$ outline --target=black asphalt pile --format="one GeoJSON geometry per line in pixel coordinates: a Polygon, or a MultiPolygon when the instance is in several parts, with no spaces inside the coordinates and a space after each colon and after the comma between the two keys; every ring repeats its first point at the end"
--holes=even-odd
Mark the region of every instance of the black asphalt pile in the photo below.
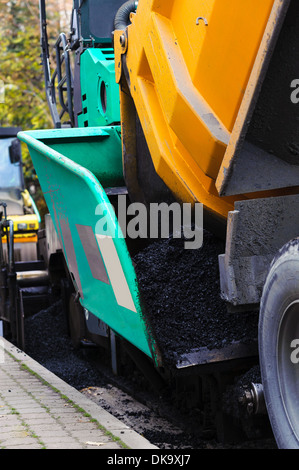
{"type": "Polygon", "coordinates": [[[97,350],[74,349],[70,338],[68,334],[66,318],[63,313],[62,302],[58,301],[49,307],[32,316],[25,319],[25,352],[34,359],[63,380],[79,390],[91,385],[100,385],[102,382],[102,376],[88,359],[99,354],[97,350]]]}
{"type": "Polygon", "coordinates": [[[170,238],[155,242],[134,257],[135,268],[143,303],[149,323],[166,362],[176,361],[180,355],[202,347],[210,349],[220,348],[230,345],[233,341],[250,342],[257,338],[257,314],[249,312],[235,313],[228,313],[226,304],[220,297],[218,255],[224,253],[225,249],[224,242],[205,230],[203,246],[199,249],[184,249],[184,238],[170,238]]]}

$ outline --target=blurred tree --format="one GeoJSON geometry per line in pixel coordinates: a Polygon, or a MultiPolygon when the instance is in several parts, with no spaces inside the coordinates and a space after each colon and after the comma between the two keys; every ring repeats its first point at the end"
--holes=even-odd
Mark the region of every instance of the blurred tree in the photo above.
{"type": "MultiPolygon", "coordinates": [[[[2,99],[0,101],[0,126],[18,126],[25,130],[53,128],[53,126],[45,95],[43,71],[41,61],[39,11],[39,0],[0,0],[0,91],[2,99]]],[[[54,43],[60,32],[62,18],[61,11],[65,12],[70,4],[60,0],[47,0],[48,37],[50,46],[54,43]]],[[[34,198],[42,217],[48,211],[38,183],[27,147],[22,145],[24,166],[24,174],[27,187],[35,188],[34,198]]]]}

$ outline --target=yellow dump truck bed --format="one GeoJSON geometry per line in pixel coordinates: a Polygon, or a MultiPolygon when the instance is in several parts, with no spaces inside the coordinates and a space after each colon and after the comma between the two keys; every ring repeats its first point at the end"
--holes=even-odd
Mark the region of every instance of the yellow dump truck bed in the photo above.
{"type": "MultiPolygon", "coordinates": [[[[140,0],[137,13],[130,16],[131,24],[123,31],[114,31],[116,80],[121,83],[125,75],[146,140],[155,170],[177,199],[187,202],[199,201],[211,212],[225,219],[237,200],[259,197],[265,192],[298,186],[299,174],[289,163],[268,146],[259,145],[259,132],[248,142],[246,138],[247,129],[257,105],[263,83],[272,64],[293,37],[287,36],[284,30],[290,30],[290,21],[298,7],[295,2],[276,0],[217,0],[201,1],[171,0],[167,2],[155,0],[140,0]]],[[[121,95],[123,134],[124,164],[128,169],[128,177],[132,176],[132,158],[136,153],[133,140],[135,121],[129,119],[132,105],[123,85],[121,95]]],[[[290,86],[293,71],[285,61],[277,72],[277,77],[283,77],[283,83],[270,82],[270,88],[287,87],[287,107],[291,107],[290,86]]],[[[264,127],[260,131],[262,141],[264,127]]],[[[273,125],[272,134],[276,131],[273,125]]]]}

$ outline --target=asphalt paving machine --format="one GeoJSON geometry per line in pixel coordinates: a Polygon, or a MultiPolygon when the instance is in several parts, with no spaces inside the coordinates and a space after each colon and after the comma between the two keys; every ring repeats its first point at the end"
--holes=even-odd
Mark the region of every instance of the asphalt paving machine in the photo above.
{"type": "Polygon", "coordinates": [[[165,371],[159,340],[144,306],[133,262],[112,198],[124,196],[132,203],[142,203],[146,208],[155,203],[175,202],[203,206],[203,227],[225,238],[225,250],[219,257],[220,294],[232,315],[254,311],[259,313],[258,333],[255,344],[249,346],[238,341],[221,348],[198,347],[181,353],[173,367],[177,374],[195,373],[206,377],[208,367],[219,365],[222,370],[229,364],[258,356],[261,370],[261,384],[253,384],[238,401],[254,414],[262,410],[264,400],[278,447],[299,448],[298,366],[299,324],[298,320],[299,300],[299,227],[297,214],[299,210],[299,147],[297,90],[299,5],[295,0],[214,0],[210,1],[178,0],[101,1],[97,0],[74,0],[70,36],[60,35],[56,45],[56,67],[52,75],[46,30],[45,2],[41,0],[41,40],[47,97],[55,129],[21,132],[17,136],[28,145],[66,261],[74,291],[72,313],[73,330],[80,336],[85,327],[92,334],[108,338],[113,346],[116,337],[121,338],[150,362],[160,377],[165,371]]]}

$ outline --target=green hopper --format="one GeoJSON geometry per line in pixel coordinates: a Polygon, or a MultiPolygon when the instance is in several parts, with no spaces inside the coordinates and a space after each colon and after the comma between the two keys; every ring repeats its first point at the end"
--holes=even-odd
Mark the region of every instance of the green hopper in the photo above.
{"type": "Polygon", "coordinates": [[[56,129],[21,132],[18,135],[19,139],[27,144],[54,225],[75,287],[83,307],[107,324],[112,330],[157,362],[157,352],[154,341],[142,309],[136,276],[130,255],[112,204],[108,197],[110,188],[124,188],[120,130],[119,126],[56,129]]]}

